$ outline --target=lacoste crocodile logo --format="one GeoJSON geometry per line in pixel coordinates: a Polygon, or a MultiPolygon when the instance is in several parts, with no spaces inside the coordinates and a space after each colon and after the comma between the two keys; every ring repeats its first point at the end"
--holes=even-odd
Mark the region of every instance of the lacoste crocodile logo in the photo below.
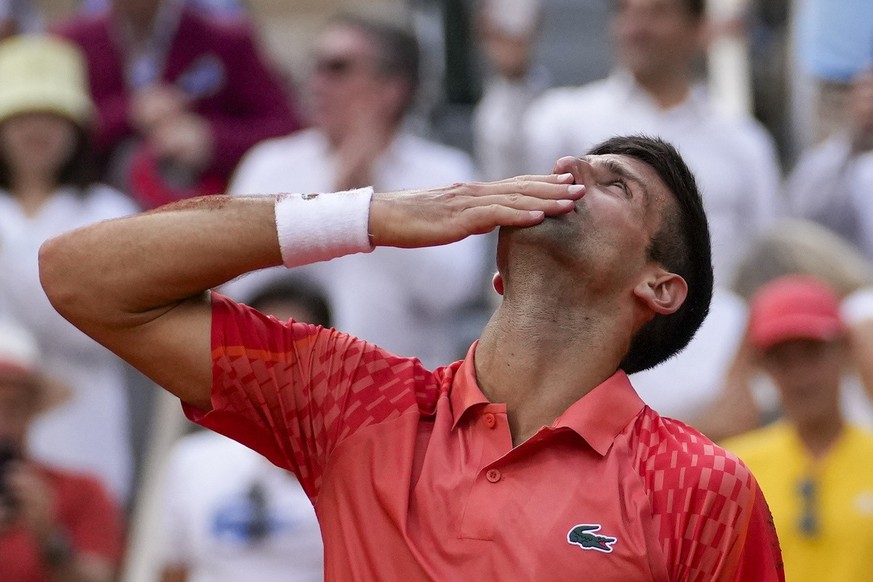
{"type": "Polygon", "coordinates": [[[577,524],[567,533],[567,539],[568,543],[577,545],[584,550],[594,550],[606,553],[612,553],[613,549],[612,545],[616,543],[617,538],[609,536],[592,533],[601,530],[601,524],[577,524]]]}

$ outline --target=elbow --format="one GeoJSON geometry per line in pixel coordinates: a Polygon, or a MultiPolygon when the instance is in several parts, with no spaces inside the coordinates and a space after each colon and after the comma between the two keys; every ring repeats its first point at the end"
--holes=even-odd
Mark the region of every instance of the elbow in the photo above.
{"type": "Polygon", "coordinates": [[[76,306],[81,304],[81,293],[77,292],[72,259],[72,254],[65,244],[65,236],[61,235],[50,239],[43,243],[39,250],[38,261],[40,283],[51,305],[63,316],[72,321],[71,317],[75,316],[76,306]]]}

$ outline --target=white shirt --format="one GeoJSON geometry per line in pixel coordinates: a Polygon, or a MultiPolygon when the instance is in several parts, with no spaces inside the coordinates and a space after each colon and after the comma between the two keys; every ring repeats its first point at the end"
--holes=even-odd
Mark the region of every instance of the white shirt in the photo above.
{"type": "Polygon", "coordinates": [[[162,508],[163,527],[160,533],[163,565],[180,565],[189,568],[188,582],[236,582],[244,580],[295,582],[323,580],[323,548],[320,530],[311,502],[293,475],[273,465],[259,454],[232,440],[210,431],[203,431],[181,438],[171,451],[167,460],[162,508]],[[250,528],[252,521],[259,513],[263,530],[263,537],[252,536],[250,528]],[[258,509],[256,496],[262,500],[258,509]]]}
{"type": "Polygon", "coordinates": [[[857,246],[868,259],[873,260],[873,172],[873,152],[853,153],[849,137],[845,135],[839,135],[809,149],[802,154],[786,182],[785,194],[794,215],[813,220],[827,227],[857,246]]]}
{"type": "MultiPolygon", "coordinates": [[[[580,87],[550,89],[531,103],[524,118],[522,133],[514,138],[527,143],[526,158],[518,161],[518,173],[549,173],[558,158],[568,155],[582,155],[599,142],[617,135],[644,134],[660,137],[677,147],[698,181],[709,220],[713,246],[713,259],[717,280],[728,285],[735,267],[750,241],[773,223],[778,215],[780,174],[774,142],[762,125],[751,118],[730,116],[719,111],[709,102],[701,88],[695,88],[684,102],[667,110],[661,109],[651,96],[627,72],[619,71],[607,78],[580,87]]],[[[495,90],[512,91],[520,100],[526,96],[516,87],[494,85],[495,90]]],[[[492,99],[493,103],[509,102],[512,98],[492,99]]]]}
{"type": "MultiPolygon", "coordinates": [[[[480,298],[493,266],[493,255],[489,255],[489,238],[470,237],[450,245],[418,249],[376,248],[372,253],[353,255],[292,269],[290,273],[312,278],[326,290],[337,329],[376,344],[399,355],[418,357],[428,367],[447,364],[462,357],[469,344],[480,332],[485,319],[481,312],[468,312],[464,308],[480,298]]],[[[259,144],[244,157],[232,181],[230,192],[239,195],[285,192],[307,193],[332,191],[336,172],[327,141],[321,132],[310,129],[259,144]]],[[[373,171],[376,189],[383,192],[445,185],[475,179],[474,165],[468,155],[458,150],[408,134],[400,134],[378,160],[373,171]]],[[[273,269],[269,274],[255,273],[234,281],[221,290],[244,302],[266,281],[290,271],[273,269]]]]}
{"type": "Polygon", "coordinates": [[[119,499],[126,499],[131,484],[132,464],[124,367],[120,359],[88,337],[60,316],[50,304],[38,280],[38,249],[44,241],[62,232],[99,221],[133,213],[138,209],[129,198],[104,186],[89,187],[83,198],[72,189],[60,189],[32,216],[26,216],[19,204],[8,192],[0,190],[0,281],[0,304],[10,318],[18,322],[34,334],[40,346],[44,372],[65,383],[72,390],[70,399],[37,417],[29,436],[30,453],[37,458],[58,466],[96,474],[119,499]]]}

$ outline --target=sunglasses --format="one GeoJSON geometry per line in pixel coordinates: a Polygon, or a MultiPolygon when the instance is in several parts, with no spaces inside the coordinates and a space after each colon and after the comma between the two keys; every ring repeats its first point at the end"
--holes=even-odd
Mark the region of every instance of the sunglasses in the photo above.
{"type": "Polygon", "coordinates": [[[817,485],[815,481],[812,477],[805,477],[800,480],[797,485],[797,491],[801,498],[802,506],[801,515],[798,521],[798,528],[801,533],[808,537],[816,537],[820,532],[820,523],[817,485]]]}

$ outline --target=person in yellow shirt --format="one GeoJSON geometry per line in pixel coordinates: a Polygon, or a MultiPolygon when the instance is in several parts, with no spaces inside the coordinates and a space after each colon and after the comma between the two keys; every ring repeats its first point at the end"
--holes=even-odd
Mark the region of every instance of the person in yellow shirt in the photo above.
{"type": "Polygon", "coordinates": [[[794,275],[781,277],[764,286],[751,298],[746,345],[750,360],[772,378],[781,398],[783,417],[777,422],[720,443],[738,455],[752,469],[769,503],[782,548],[787,580],[794,582],[829,580],[843,582],[870,580],[873,575],[873,435],[844,421],[839,404],[840,379],[850,358],[847,328],[840,315],[840,301],[835,291],[823,281],[808,276],[794,275]]]}

